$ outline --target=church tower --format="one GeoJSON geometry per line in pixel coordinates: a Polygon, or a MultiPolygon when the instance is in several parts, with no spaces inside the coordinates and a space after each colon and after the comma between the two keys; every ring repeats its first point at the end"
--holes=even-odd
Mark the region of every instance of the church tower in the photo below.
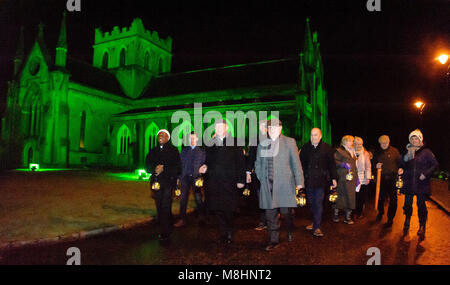
{"type": "Polygon", "coordinates": [[[114,73],[120,83],[125,94],[132,98],[138,98],[152,77],[171,71],[172,51],[172,40],[169,36],[165,39],[160,38],[157,32],[146,30],[140,18],[135,18],[130,27],[125,27],[121,29],[116,25],[112,31],[103,33],[99,28],[95,29],[95,41],[93,47],[94,51],[93,60],[93,65],[99,68],[106,69],[114,73]]]}
{"type": "Polygon", "coordinates": [[[298,134],[301,138],[301,142],[304,143],[309,139],[309,133],[312,127],[316,127],[321,128],[324,142],[331,143],[331,127],[328,118],[328,106],[327,93],[324,86],[324,75],[322,58],[320,52],[320,45],[316,31],[312,32],[311,30],[309,18],[306,19],[303,48],[300,53],[298,87],[306,96],[297,100],[300,110],[307,110],[308,118],[301,116],[297,119],[299,132],[298,134]]]}

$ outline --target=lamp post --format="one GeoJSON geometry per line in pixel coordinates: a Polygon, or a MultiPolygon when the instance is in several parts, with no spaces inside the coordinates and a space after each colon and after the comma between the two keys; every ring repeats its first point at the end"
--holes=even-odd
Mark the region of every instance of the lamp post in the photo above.
{"type": "Polygon", "coordinates": [[[449,90],[449,84],[450,70],[449,57],[450,57],[449,54],[441,54],[435,59],[437,60],[443,65],[444,65],[448,64],[445,76],[446,76],[446,83],[445,90],[447,94],[445,94],[447,98],[447,104],[450,105],[449,90]]]}
{"type": "Polygon", "coordinates": [[[424,108],[426,104],[424,102],[420,101],[416,101],[414,104],[417,109],[419,113],[419,125],[421,130],[423,127],[422,120],[422,116],[424,108]]]}

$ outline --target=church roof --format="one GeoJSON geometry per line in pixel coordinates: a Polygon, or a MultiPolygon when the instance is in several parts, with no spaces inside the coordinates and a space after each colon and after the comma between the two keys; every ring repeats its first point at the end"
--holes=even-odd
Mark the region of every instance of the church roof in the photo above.
{"type": "MultiPolygon", "coordinates": [[[[262,103],[266,102],[268,103],[276,101],[278,102],[287,101],[291,101],[294,99],[292,95],[281,95],[283,96],[275,95],[270,96],[265,96],[257,99],[253,98],[242,99],[236,100],[225,100],[218,102],[202,102],[202,107],[207,107],[221,105],[231,105],[253,103],[257,103],[255,102],[262,103]]],[[[162,111],[178,109],[190,108],[194,108],[194,102],[189,104],[181,104],[158,107],[150,107],[133,109],[117,114],[118,116],[125,115],[132,115],[136,114],[147,113],[157,111],[162,111]]]]}
{"type": "Polygon", "coordinates": [[[71,75],[70,80],[74,82],[117,95],[119,96],[128,98],[124,93],[119,83],[114,74],[106,70],[98,68],[93,66],[89,63],[78,60],[71,57],[67,57],[67,63],[66,68],[71,75]]]}
{"type": "Polygon", "coordinates": [[[162,97],[181,94],[240,88],[259,87],[272,85],[291,84],[296,84],[298,79],[299,59],[298,57],[286,59],[271,60],[253,63],[197,70],[159,76],[152,79],[143,94],[139,99],[155,97],[162,97]]]}

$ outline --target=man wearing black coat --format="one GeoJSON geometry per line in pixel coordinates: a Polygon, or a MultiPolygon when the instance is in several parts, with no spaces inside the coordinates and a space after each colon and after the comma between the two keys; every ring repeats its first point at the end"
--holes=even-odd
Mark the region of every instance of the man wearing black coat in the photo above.
{"type": "Polygon", "coordinates": [[[313,219],[313,224],[306,227],[307,230],[311,230],[314,236],[322,237],[323,234],[320,228],[321,224],[323,208],[323,203],[325,191],[330,188],[330,179],[332,182],[332,186],[337,188],[337,180],[338,178],[335,161],[333,155],[334,152],[332,148],[321,140],[321,130],[317,128],[313,128],[311,131],[311,140],[301,148],[300,157],[304,173],[307,196],[313,219]]]}
{"type": "Polygon", "coordinates": [[[170,135],[167,130],[160,130],[157,135],[157,140],[158,144],[150,150],[146,158],[146,169],[148,173],[151,173],[150,186],[157,181],[160,185],[160,190],[151,190],[157,207],[157,216],[160,226],[160,231],[159,240],[163,242],[168,240],[172,231],[172,215],[171,211],[172,205],[172,191],[176,186],[177,177],[180,173],[181,167],[179,152],[170,142],[169,144],[170,135]]]}
{"type": "Polygon", "coordinates": [[[225,120],[217,120],[215,123],[215,136],[212,141],[213,145],[206,148],[206,163],[200,167],[199,172],[206,173],[206,186],[207,194],[206,196],[208,208],[215,212],[219,225],[220,241],[226,243],[232,243],[232,226],[233,212],[237,210],[240,190],[244,187],[245,179],[245,160],[242,147],[236,146],[236,141],[232,142],[234,139],[229,135],[227,135],[227,124],[225,120]]]}
{"type": "Polygon", "coordinates": [[[373,161],[377,169],[382,168],[380,186],[380,193],[378,203],[378,209],[377,221],[381,220],[385,211],[384,209],[386,200],[389,199],[389,205],[387,214],[388,218],[386,225],[387,227],[391,227],[397,210],[397,200],[396,179],[399,167],[401,163],[401,156],[397,148],[390,145],[390,138],[386,135],[382,135],[379,139],[380,148],[375,152],[373,161]]]}

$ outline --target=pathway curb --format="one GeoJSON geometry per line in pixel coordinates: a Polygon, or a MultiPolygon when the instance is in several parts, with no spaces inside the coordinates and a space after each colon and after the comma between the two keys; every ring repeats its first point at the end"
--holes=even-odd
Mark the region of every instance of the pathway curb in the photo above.
{"type": "MultiPolygon", "coordinates": [[[[22,247],[34,245],[47,245],[65,242],[71,242],[88,238],[100,235],[122,230],[127,230],[139,226],[141,226],[147,223],[151,223],[154,219],[153,217],[150,217],[128,222],[123,224],[112,226],[104,227],[87,231],[83,230],[79,231],[79,232],[51,237],[32,240],[18,241],[12,241],[8,242],[0,243],[0,251],[15,249],[22,247]]],[[[188,214],[192,213],[195,210],[191,209],[187,209],[188,214]]]]}
{"type": "Polygon", "coordinates": [[[48,245],[63,242],[71,242],[88,238],[100,235],[117,231],[122,230],[128,229],[148,223],[155,219],[151,218],[140,219],[132,222],[128,222],[120,225],[104,227],[87,231],[83,230],[78,232],[64,235],[60,235],[55,237],[51,237],[32,240],[18,241],[12,241],[8,242],[0,243],[0,251],[14,249],[27,246],[34,245],[48,245]]]}
{"type": "Polygon", "coordinates": [[[437,199],[435,198],[437,197],[430,196],[429,199],[430,200],[435,203],[438,207],[439,208],[444,211],[447,215],[450,215],[450,209],[447,207],[446,207],[444,203],[437,199]]]}

